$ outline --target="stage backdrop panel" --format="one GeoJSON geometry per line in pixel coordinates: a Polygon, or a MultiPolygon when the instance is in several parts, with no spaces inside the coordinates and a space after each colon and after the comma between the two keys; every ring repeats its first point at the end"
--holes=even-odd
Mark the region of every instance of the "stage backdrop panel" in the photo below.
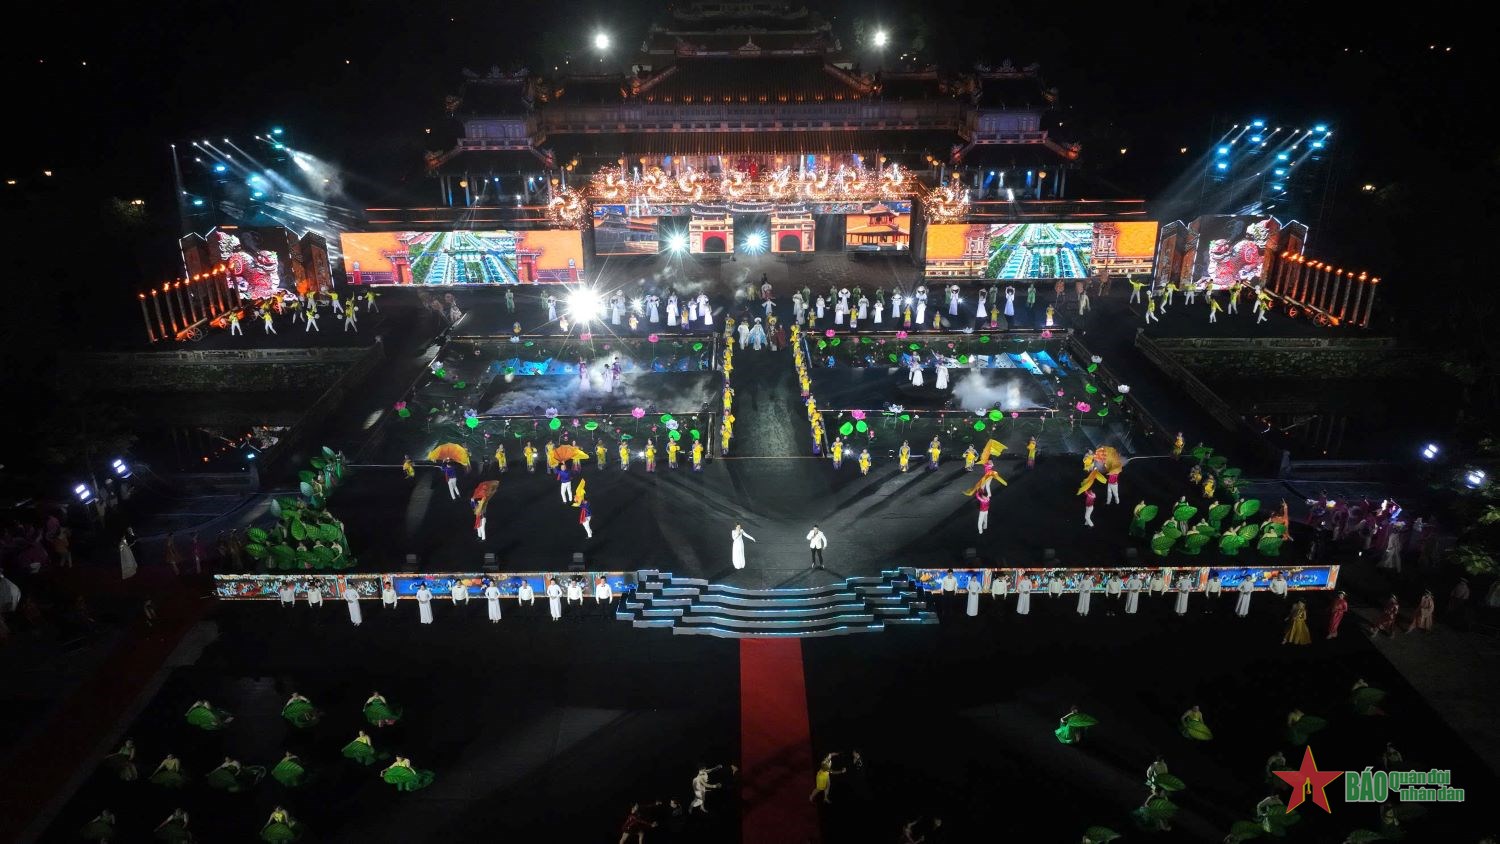
{"type": "Polygon", "coordinates": [[[578,281],[584,265],[581,233],[576,230],[540,230],[518,231],[493,230],[489,231],[343,233],[341,239],[346,277],[350,284],[448,286],[570,282],[578,281]]]}
{"type": "MultiPolygon", "coordinates": [[[[1328,566],[1231,566],[1123,567],[1083,568],[1077,567],[969,569],[954,569],[959,591],[966,591],[972,583],[987,591],[995,578],[1004,576],[1009,580],[1013,592],[1017,577],[1025,576],[1030,579],[1036,592],[1045,592],[1047,582],[1054,574],[1062,578],[1065,593],[1077,594],[1084,574],[1091,574],[1095,577],[1094,592],[1103,593],[1105,587],[1104,578],[1117,573],[1124,581],[1133,573],[1149,582],[1155,575],[1161,574],[1170,588],[1182,574],[1189,575],[1195,591],[1202,591],[1213,574],[1219,574],[1225,594],[1238,588],[1243,579],[1252,577],[1256,591],[1268,591],[1271,578],[1279,572],[1286,579],[1289,590],[1331,590],[1336,588],[1339,566],[1328,566]]],[[[912,578],[920,588],[927,591],[939,591],[947,569],[933,568],[916,568],[912,570],[912,578]]]]}
{"type": "Polygon", "coordinates": [[[593,209],[594,249],[596,255],[633,255],[654,254],[662,250],[658,224],[659,218],[652,209],[620,204],[612,205],[596,205],[593,209]]]}
{"type": "Polygon", "coordinates": [[[936,224],[927,226],[925,273],[927,278],[987,278],[1005,280],[1079,279],[1104,275],[1121,276],[1151,272],[1155,257],[1157,228],[1156,221],[1094,222],[1063,221],[1044,223],[961,224],[936,224]]]}
{"type": "Polygon", "coordinates": [[[337,600],[346,590],[355,589],[363,598],[378,600],[385,585],[393,586],[399,599],[414,600],[419,587],[424,581],[437,599],[449,599],[454,582],[462,582],[471,597],[481,599],[486,579],[492,580],[505,598],[515,598],[523,581],[530,584],[538,598],[544,600],[547,581],[554,577],[563,585],[576,577],[586,583],[585,593],[591,601],[596,578],[603,576],[617,597],[636,590],[637,576],[634,572],[594,572],[557,573],[467,573],[313,574],[263,575],[251,574],[215,576],[215,596],[229,600],[278,600],[282,583],[291,583],[298,599],[303,601],[310,585],[316,582],[327,600],[337,600]]]}
{"type": "Polygon", "coordinates": [[[907,201],[865,202],[860,212],[846,215],[845,242],[847,250],[857,252],[905,252],[910,249],[911,235],[911,203],[907,201]]]}

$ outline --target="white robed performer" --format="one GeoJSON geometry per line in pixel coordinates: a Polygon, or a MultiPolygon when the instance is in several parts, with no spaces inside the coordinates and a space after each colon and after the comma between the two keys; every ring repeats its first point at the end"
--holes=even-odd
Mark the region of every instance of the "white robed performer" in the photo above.
{"type": "Polygon", "coordinates": [[[750,332],[749,324],[742,320],[737,327],[739,347],[741,350],[745,349],[749,342],[750,332]]]}
{"type": "Polygon", "coordinates": [[[984,320],[988,315],[987,307],[988,303],[987,297],[982,293],[977,299],[976,314],[976,320],[984,320]]]}
{"type": "Polygon", "coordinates": [[[924,376],[921,361],[913,355],[911,360],[909,378],[910,382],[913,386],[920,387],[924,386],[924,376]]]}
{"type": "Polygon", "coordinates": [[[698,298],[700,316],[705,326],[713,325],[712,310],[709,303],[709,297],[705,294],[700,294],[698,298]]]}
{"type": "Polygon", "coordinates": [[[1125,614],[1135,614],[1138,609],[1139,600],[1142,583],[1140,576],[1138,574],[1132,573],[1125,583],[1125,614]]]}
{"type": "Polygon", "coordinates": [[[868,297],[861,295],[857,303],[857,315],[859,320],[863,320],[868,319],[869,301],[868,297]]]}
{"type": "Polygon", "coordinates": [[[1095,583],[1094,579],[1092,575],[1085,575],[1082,579],[1079,585],[1079,595],[1077,607],[1077,613],[1081,616],[1087,616],[1089,613],[1092,594],[1095,583]]]}
{"type": "Polygon", "coordinates": [[[549,295],[546,299],[548,322],[556,322],[558,317],[557,306],[557,300],[555,296],[549,295]]]}
{"type": "Polygon", "coordinates": [[[792,300],[793,311],[792,316],[792,322],[799,325],[804,321],[806,305],[800,292],[793,293],[792,300]]]}
{"type": "Polygon", "coordinates": [[[397,594],[392,584],[388,582],[383,585],[381,594],[382,606],[388,608],[394,608],[397,604],[397,594]]]}
{"type": "Polygon", "coordinates": [[[1005,297],[1004,315],[1013,318],[1015,315],[1015,309],[1014,304],[1016,292],[1014,286],[1007,286],[1004,291],[1005,297]]]}
{"type": "Polygon", "coordinates": [[[885,306],[883,301],[877,300],[874,306],[873,313],[873,320],[874,324],[879,325],[883,323],[883,314],[885,306]]]}
{"type": "Polygon", "coordinates": [[[294,605],[295,601],[295,590],[290,582],[284,582],[278,591],[280,605],[284,607],[289,607],[294,605]]]}
{"type": "Polygon", "coordinates": [[[919,288],[919,293],[916,298],[915,319],[917,325],[922,326],[926,324],[925,319],[926,299],[925,295],[921,293],[919,288]]]}
{"type": "Polygon", "coordinates": [[[611,298],[610,302],[611,320],[612,325],[617,326],[621,326],[625,313],[625,307],[626,303],[624,297],[617,294],[611,298]]]}
{"type": "Polygon", "coordinates": [[[648,321],[653,324],[658,323],[660,319],[659,306],[658,307],[659,299],[656,295],[648,296],[646,300],[648,317],[648,321]]]}
{"type": "Polygon", "coordinates": [[[1238,594],[1234,613],[1239,617],[1243,618],[1247,616],[1254,591],[1254,581],[1253,577],[1248,576],[1243,578],[1237,588],[1238,594]]]}
{"type": "Polygon", "coordinates": [[[460,579],[455,579],[450,588],[450,596],[452,601],[456,604],[466,604],[469,600],[469,594],[467,586],[460,579]]]}
{"type": "Polygon", "coordinates": [[[848,312],[848,307],[846,299],[840,298],[835,307],[835,314],[834,319],[835,325],[844,325],[845,316],[848,312]]]}
{"type": "Polygon", "coordinates": [[[562,598],[563,592],[555,578],[549,582],[546,590],[546,594],[548,599],[549,613],[552,620],[557,621],[561,619],[562,613],[562,598]]]}
{"type": "Polygon", "coordinates": [[[1188,610],[1189,596],[1191,592],[1191,581],[1187,575],[1182,575],[1176,582],[1175,586],[1177,593],[1175,608],[1176,614],[1180,616],[1185,615],[1188,610]]]}
{"type": "Polygon", "coordinates": [[[350,587],[346,587],[343,596],[345,600],[351,623],[355,626],[360,626],[362,623],[362,613],[360,605],[360,597],[357,589],[350,587]]]}
{"type": "Polygon", "coordinates": [[[826,303],[825,298],[820,294],[815,301],[814,308],[816,319],[820,320],[824,318],[826,303]]]}
{"type": "Polygon", "coordinates": [[[523,579],[518,588],[517,593],[518,605],[534,606],[535,601],[535,595],[534,590],[529,581],[523,579]]]}
{"type": "Polygon", "coordinates": [[[316,581],[313,581],[307,590],[306,599],[309,606],[321,608],[323,601],[323,596],[322,591],[316,581]]]}
{"type": "Polygon", "coordinates": [[[745,569],[746,563],[744,540],[756,541],[754,537],[745,532],[741,525],[737,524],[731,532],[732,542],[732,564],[735,569],[745,569]]]}
{"type": "Polygon", "coordinates": [[[119,548],[121,575],[122,580],[128,579],[137,573],[138,567],[131,545],[130,537],[127,533],[120,541],[119,548]]]}
{"type": "Polygon", "coordinates": [[[991,597],[997,599],[1004,600],[1008,597],[1009,589],[1009,579],[1002,575],[997,575],[992,579],[991,586],[991,597]]]}
{"type": "Polygon", "coordinates": [[[957,317],[961,300],[958,287],[955,285],[950,287],[948,305],[948,312],[950,317],[957,317]]]}
{"type": "Polygon", "coordinates": [[[502,615],[500,600],[501,594],[499,589],[494,583],[490,583],[484,590],[483,594],[487,603],[487,613],[490,622],[500,622],[502,615]]]}
{"type": "Polygon", "coordinates": [[[948,361],[940,355],[935,362],[936,373],[935,388],[939,390],[946,390],[949,385],[949,378],[948,361]]]}
{"type": "Polygon", "coordinates": [[[898,287],[892,294],[891,299],[891,312],[893,319],[898,320],[902,311],[902,306],[903,298],[898,287]]]}
{"type": "Polygon", "coordinates": [[[1029,615],[1032,586],[1029,576],[1023,575],[1018,578],[1016,586],[1016,591],[1018,595],[1017,615],[1029,615]]]}
{"type": "Polygon", "coordinates": [[[687,301],[688,302],[687,321],[684,326],[685,327],[698,319],[698,300],[694,297],[689,297],[687,301]]]}
{"type": "Polygon", "coordinates": [[[982,588],[979,577],[971,575],[966,585],[967,595],[967,601],[966,612],[969,617],[977,616],[979,612],[979,599],[982,588]]]}
{"type": "Polygon", "coordinates": [[[674,327],[678,325],[678,299],[674,293],[667,298],[667,326],[674,327]]]}
{"type": "Polygon", "coordinates": [[[422,624],[433,624],[433,612],[431,607],[432,593],[425,582],[418,589],[416,595],[419,608],[419,619],[422,624]]]}

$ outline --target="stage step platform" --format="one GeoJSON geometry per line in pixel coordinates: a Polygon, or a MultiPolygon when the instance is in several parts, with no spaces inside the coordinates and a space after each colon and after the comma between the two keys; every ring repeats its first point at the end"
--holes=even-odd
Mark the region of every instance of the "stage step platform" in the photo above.
{"type": "Polygon", "coordinates": [[[766,589],[748,589],[650,570],[638,572],[637,588],[617,608],[616,620],[627,621],[636,627],[670,628],[674,635],[705,635],[725,638],[816,637],[878,632],[888,625],[937,624],[937,617],[906,571],[894,571],[875,576],[852,577],[826,586],[766,589]]]}

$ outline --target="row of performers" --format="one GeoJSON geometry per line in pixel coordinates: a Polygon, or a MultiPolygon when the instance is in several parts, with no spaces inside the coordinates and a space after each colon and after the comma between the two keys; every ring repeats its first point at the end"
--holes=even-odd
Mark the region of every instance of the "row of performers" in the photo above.
{"type": "MultiPolygon", "coordinates": [[[[1078,582],[1076,611],[1081,616],[1089,614],[1096,590],[1102,592],[1106,599],[1123,600],[1125,614],[1136,614],[1142,591],[1152,597],[1175,594],[1175,614],[1184,615],[1188,612],[1190,595],[1196,591],[1197,578],[1186,573],[1169,583],[1167,575],[1160,571],[1148,576],[1132,571],[1127,573],[1085,574],[1078,582]]],[[[1055,600],[1067,591],[1066,579],[1059,573],[1034,578],[1023,574],[1013,581],[1009,575],[997,575],[991,581],[989,592],[994,599],[1006,600],[1013,591],[1017,596],[1017,613],[1024,616],[1030,612],[1032,592],[1042,592],[1055,600]]],[[[1237,595],[1234,613],[1242,618],[1248,615],[1252,597],[1256,590],[1253,578],[1244,578],[1234,590],[1237,595]]],[[[937,591],[946,602],[954,602],[961,584],[951,568],[938,582],[937,591]]],[[[977,615],[982,589],[971,576],[965,584],[968,615],[977,615]]],[[[1208,600],[1218,599],[1225,591],[1220,577],[1214,573],[1202,590],[1208,600]]],[[[1285,599],[1288,593],[1288,581],[1278,572],[1269,580],[1268,591],[1285,599]]]]}

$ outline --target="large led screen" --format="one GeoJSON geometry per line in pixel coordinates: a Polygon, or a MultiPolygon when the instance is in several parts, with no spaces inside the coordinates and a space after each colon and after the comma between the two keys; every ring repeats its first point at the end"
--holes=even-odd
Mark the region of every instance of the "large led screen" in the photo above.
{"type": "Polygon", "coordinates": [[[1157,224],[1153,221],[1125,222],[1074,222],[982,224],[935,224],[927,228],[926,273],[928,277],[977,277],[1003,279],[1075,279],[1098,275],[1122,275],[1151,272],[1156,243],[1157,224]]]}
{"type": "Polygon", "coordinates": [[[911,207],[908,201],[865,203],[860,212],[846,215],[845,243],[848,250],[863,252],[877,252],[906,251],[910,248],[911,224],[911,207]]]}
{"type": "Polygon", "coordinates": [[[493,231],[343,233],[341,239],[346,275],[350,284],[391,285],[426,285],[441,286],[567,282],[578,282],[583,266],[582,238],[577,230],[493,231]]]}
{"type": "Polygon", "coordinates": [[[624,205],[598,205],[593,208],[594,250],[596,255],[626,255],[655,254],[660,250],[659,219],[655,214],[645,214],[635,207],[624,205]]]}

